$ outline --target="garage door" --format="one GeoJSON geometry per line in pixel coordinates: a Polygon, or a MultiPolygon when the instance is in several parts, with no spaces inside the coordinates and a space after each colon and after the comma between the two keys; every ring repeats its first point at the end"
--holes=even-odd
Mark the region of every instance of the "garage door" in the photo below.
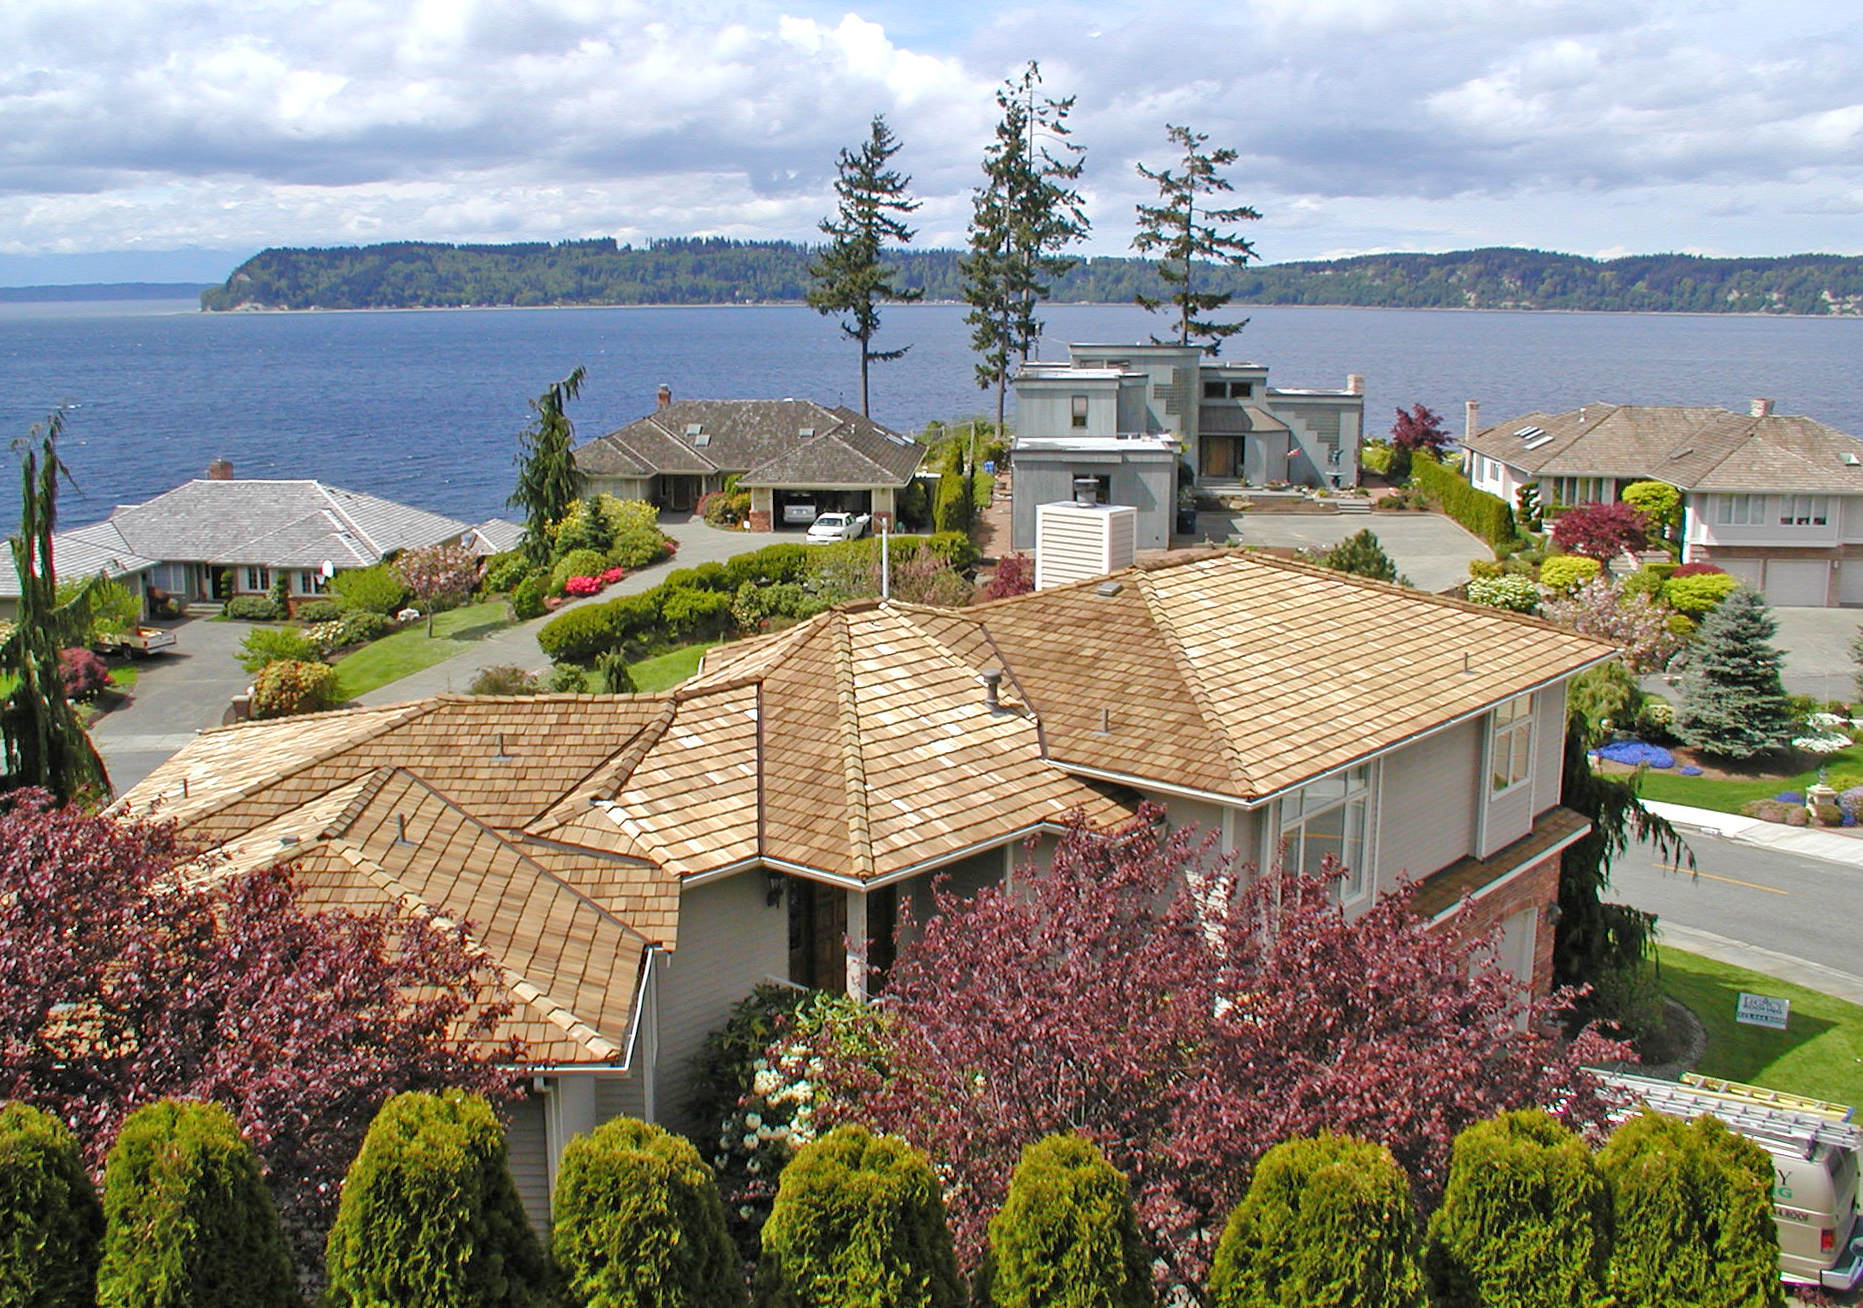
{"type": "Polygon", "coordinates": [[[1848,606],[1854,605],[1863,606],[1863,559],[1847,560],[1840,572],[1839,591],[1839,603],[1848,606]]]}
{"type": "Polygon", "coordinates": [[[1823,606],[1827,604],[1829,565],[1825,560],[1803,561],[1768,560],[1763,594],[1768,603],[1776,607],[1797,606],[1823,606]]]}
{"type": "Polygon", "coordinates": [[[1711,562],[1739,580],[1742,584],[1757,590],[1761,588],[1764,565],[1763,561],[1756,559],[1722,558],[1715,557],[1711,562]]]}

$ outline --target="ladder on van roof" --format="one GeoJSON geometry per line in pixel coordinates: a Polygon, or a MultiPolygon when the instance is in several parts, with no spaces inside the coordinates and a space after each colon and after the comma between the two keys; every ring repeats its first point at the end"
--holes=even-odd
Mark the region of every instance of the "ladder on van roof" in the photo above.
{"type": "Polygon", "coordinates": [[[1706,1092],[1793,1111],[1813,1114],[1837,1123],[1847,1123],[1855,1120],[1855,1109],[1840,1104],[1808,1098],[1766,1088],[1703,1075],[1695,1072],[1684,1072],[1680,1082],[1706,1092]]]}
{"type": "MultiPolygon", "coordinates": [[[[1802,1158],[1811,1159],[1820,1145],[1852,1152],[1863,1151],[1863,1128],[1844,1120],[1834,1121],[1825,1113],[1749,1099],[1740,1092],[1757,1089],[1726,1082],[1718,1083],[1729,1090],[1677,1083],[1623,1073],[1597,1073],[1603,1081],[1628,1092],[1654,1110],[1688,1120],[1712,1114],[1734,1130],[1769,1146],[1796,1151],[1802,1158]]],[[[1612,1110],[1612,1119],[1620,1121],[1632,1115],[1632,1105],[1612,1110]]],[[[1813,1101],[1799,1101],[1818,1104],[1820,1109],[1842,1108],[1813,1101]]]]}

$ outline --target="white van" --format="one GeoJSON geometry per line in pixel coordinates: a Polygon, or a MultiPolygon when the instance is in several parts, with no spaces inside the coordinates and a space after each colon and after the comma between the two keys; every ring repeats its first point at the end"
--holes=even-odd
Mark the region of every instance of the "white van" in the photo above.
{"type": "Polygon", "coordinates": [[[1774,1214],[1779,1236],[1781,1277],[1786,1281],[1840,1291],[1851,1291],[1863,1282],[1863,1227],[1858,1214],[1859,1159],[1863,1156],[1863,1130],[1853,1121],[1854,1109],[1733,1082],[1687,1074],[1681,1084],[1625,1074],[1601,1074],[1606,1081],[1627,1090],[1655,1110],[1685,1119],[1711,1114],[1769,1151],[1774,1167],[1774,1214]]]}

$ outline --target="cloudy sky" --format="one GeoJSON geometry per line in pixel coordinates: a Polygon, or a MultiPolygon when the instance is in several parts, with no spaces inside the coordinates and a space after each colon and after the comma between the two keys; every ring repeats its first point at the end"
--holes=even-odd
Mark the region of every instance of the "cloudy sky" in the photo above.
{"type": "Polygon", "coordinates": [[[914,176],[921,245],[961,243],[978,158],[994,121],[993,88],[1033,57],[1053,94],[1074,95],[1095,252],[1124,252],[1141,188],[1134,162],[1167,163],[1164,124],[1185,123],[1241,153],[1231,172],[1239,197],[1265,213],[1249,232],[1266,260],[1510,243],[1598,255],[1669,250],[1716,254],[1863,253],[1863,31],[1850,0],[1133,0],[1113,5],[961,0],[709,0],[328,0],[8,0],[0,79],[0,284],[127,279],[217,279],[262,246],[402,240],[494,241],[699,234],[809,239],[827,207],[835,151],[864,137],[868,115],[883,111],[906,146],[895,162],[914,176]]]}

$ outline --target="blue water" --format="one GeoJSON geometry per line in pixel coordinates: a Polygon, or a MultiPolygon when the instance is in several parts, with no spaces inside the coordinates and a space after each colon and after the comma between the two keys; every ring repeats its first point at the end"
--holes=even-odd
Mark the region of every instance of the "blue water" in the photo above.
{"type": "MultiPolygon", "coordinates": [[[[75,526],[179,484],[224,455],[242,477],[309,476],[476,521],[502,512],[529,397],[581,364],[589,378],[571,413],[584,440],[648,412],[661,382],[683,398],[806,397],[858,407],[857,357],[832,322],[803,307],[641,308],[202,315],[183,302],[0,305],[0,435],[21,436],[55,404],[71,403],[63,452],[76,486],[61,493],[61,523],[75,526]]],[[[1268,363],[1275,386],[1342,386],[1349,372],[1367,376],[1367,430],[1384,431],[1395,406],[1426,402],[1460,434],[1465,398],[1480,399],[1485,421],[1597,402],[1717,404],[1743,410],[1754,395],[1863,436],[1863,320],[1258,307],[1223,355],[1268,363]]],[[[931,305],[887,308],[880,346],[912,345],[904,361],[874,365],[874,416],[901,429],[986,410],[993,401],[975,388],[961,307],[931,305]]],[[[1065,342],[1139,340],[1162,324],[1130,306],[1049,306],[1043,357],[1065,357],[1065,342]]],[[[0,529],[17,521],[17,486],[0,477],[0,529]]]]}

